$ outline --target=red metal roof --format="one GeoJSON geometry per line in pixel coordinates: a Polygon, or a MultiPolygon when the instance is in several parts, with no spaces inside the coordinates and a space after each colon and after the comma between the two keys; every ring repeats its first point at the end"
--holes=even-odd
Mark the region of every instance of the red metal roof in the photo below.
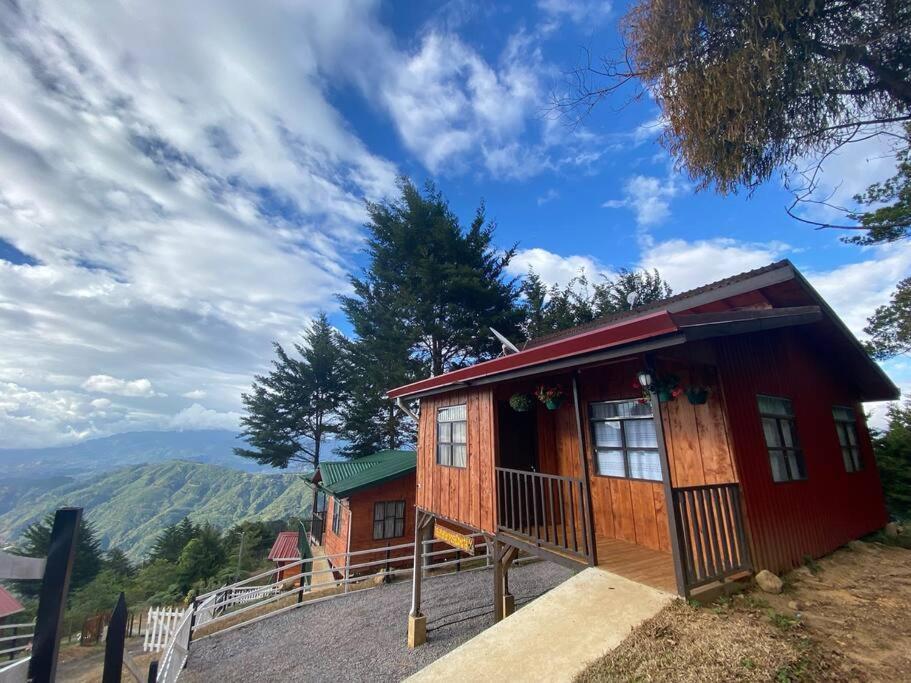
{"type": "Polygon", "coordinates": [[[24,608],[7,590],[0,586],[0,619],[15,614],[24,610],[24,608]]]}
{"type": "Polygon", "coordinates": [[[284,531],[279,533],[268,555],[268,560],[272,561],[287,560],[297,560],[301,558],[300,551],[298,546],[299,536],[298,532],[290,531],[284,531]]]}
{"type": "Polygon", "coordinates": [[[412,395],[434,389],[534,365],[604,349],[679,331],[671,315],[665,309],[622,320],[565,338],[560,339],[515,353],[399,387],[388,392],[390,398],[412,395]]]}

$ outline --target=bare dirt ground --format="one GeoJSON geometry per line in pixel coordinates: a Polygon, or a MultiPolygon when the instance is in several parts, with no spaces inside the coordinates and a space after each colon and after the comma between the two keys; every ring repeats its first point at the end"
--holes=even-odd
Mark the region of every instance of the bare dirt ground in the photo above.
{"type": "Polygon", "coordinates": [[[781,595],[769,595],[755,589],[702,606],[676,602],[633,631],[618,648],[590,666],[577,680],[583,683],[599,681],[795,681],[799,680],[856,681],[906,681],[911,679],[911,550],[895,546],[856,542],[822,559],[808,564],[785,577],[785,587],[781,595]]]}
{"type": "MultiPolygon", "coordinates": [[[[101,680],[102,676],[104,657],[104,642],[94,646],[82,647],[78,645],[68,645],[61,647],[58,660],[57,675],[57,681],[69,683],[96,683],[101,680]]],[[[140,673],[144,677],[147,672],[149,664],[155,655],[151,653],[143,653],[142,648],[142,638],[127,638],[126,649],[131,655],[140,673]]],[[[125,666],[121,680],[128,681],[133,680],[125,666]]]]}

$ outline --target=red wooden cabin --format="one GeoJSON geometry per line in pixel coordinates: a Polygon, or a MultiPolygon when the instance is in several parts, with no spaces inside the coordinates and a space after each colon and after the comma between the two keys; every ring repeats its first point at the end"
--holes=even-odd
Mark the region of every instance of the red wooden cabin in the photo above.
{"type": "MultiPolygon", "coordinates": [[[[780,572],[883,526],[887,517],[861,402],[898,399],[899,392],[834,313],[789,261],[783,261],[529,343],[519,352],[394,389],[387,394],[398,401],[419,399],[416,538],[424,537],[433,523],[487,534],[497,549],[497,590],[503,591],[503,571],[519,549],[572,565],[600,565],[633,579],[685,595],[700,587],[764,568],[780,572]],[[512,396],[531,396],[541,385],[563,390],[562,404],[549,408],[533,397],[530,410],[519,412],[509,404],[512,396]],[[670,401],[664,391],[678,389],[670,401]]],[[[414,616],[419,615],[419,575],[417,571],[414,616]]]]}
{"type": "MultiPolygon", "coordinates": [[[[277,570],[274,581],[283,581],[299,574],[302,570],[299,562],[301,555],[299,544],[299,533],[295,531],[283,531],[278,533],[275,541],[268,555],[268,560],[273,562],[277,570]],[[282,569],[289,565],[294,565],[289,568],[282,569]]],[[[295,585],[299,585],[299,579],[295,579],[295,585]]]]}
{"type": "MultiPolygon", "coordinates": [[[[331,566],[341,574],[346,566],[373,562],[385,559],[382,549],[409,543],[414,521],[416,455],[414,451],[387,450],[365,457],[351,460],[322,462],[311,478],[314,485],[313,518],[311,541],[322,548],[331,566]],[[344,554],[375,549],[377,553],[357,556],[348,563],[344,554]]],[[[389,553],[390,557],[410,556],[410,550],[394,550],[389,553]]],[[[372,567],[368,573],[376,572],[380,567],[372,567]]]]}

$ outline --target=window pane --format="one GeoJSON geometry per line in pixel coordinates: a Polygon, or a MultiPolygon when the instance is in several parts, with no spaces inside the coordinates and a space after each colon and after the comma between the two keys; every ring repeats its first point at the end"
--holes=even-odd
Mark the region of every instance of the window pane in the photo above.
{"type": "Polygon", "coordinates": [[[767,415],[778,415],[788,417],[793,416],[793,413],[791,401],[787,399],[767,396],[758,396],[758,400],[760,413],[767,415]]]}
{"type": "Polygon", "coordinates": [[[404,501],[398,501],[396,504],[396,509],[395,513],[396,517],[403,518],[404,516],[404,501]]]}
{"type": "Polygon", "coordinates": [[[452,465],[456,467],[465,467],[467,460],[467,446],[464,444],[457,444],[452,446],[452,465]]]}
{"type": "Polygon", "coordinates": [[[438,411],[438,422],[465,420],[466,418],[466,406],[463,404],[457,406],[453,406],[442,408],[438,411]]]}
{"type": "Polygon", "coordinates": [[[393,501],[385,503],[386,507],[385,513],[386,517],[395,517],[395,502],[393,501]]]}
{"type": "Polygon", "coordinates": [[[381,520],[374,523],[373,528],[373,539],[382,539],[383,537],[384,524],[381,520]]]}
{"type": "Polygon", "coordinates": [[[851,447],[851,451],[854,463],[854,471],[858,471],[862,469],[862,464],[860,456],[859,448],[855,447],[851,447]]]}
{"type": "Polygon", "coordinates": [[[467,422],[462,421],[451,423],[452,435],[452,443],[466,443],[467,422]]]}
{"type": "Polygon", "coordinates": [[[845,426],[848,439],[848,443],[852,446],[856,446],[858,442],[857,437],[855,425],[853,424],[846,424],[845,426]]]}
{"type": "Polygon", "coordinates": [[[384,517],[384,508],[383,503],[375,503],[374,508],[374,520],[382,520],[384,517]]]}
{"type": "Polygon", "coordinates": [[[845,446],[849,445],[848,439],[845,426],[843,423],[836,423],[836,430],[838,437],[840,445],[845,446]]]}
{"type": "Polygon", "coordinates": [[[395,537],[399,537],[404,535],[404,519],[397,519],[395,522],[395,537]]]}
{"type": "Polygon", "coordinates": [[[777,420],[770,418],[763,418],[762,421],[763,430],[767,447],[772,448],[781,446],[780,438],[777,425],[777,420]]]}
{"type": "Polygon", "coordinates": [[[833,415],[836,420],[853,423],[855,420],[854,412],[852,408],[841,406],[835,406],[833,409],[833,415]]]}
{"type": "Polygon", "coordinates": [[[597,470],[599,474],[609,476],[625,477],[626,475],[622,450],[604,450],[598,449],[596,456],[597,470]]]}
{"type": "Polygon", "coordinates": [[[855,471],[854,464],[853,455],[849,447],[842,447],[842,453],[843,461],[846,471],[851,472],[855,471]]]}
{"type": "Polygon", "coordinates": [[[795,446],[792,430],[792,423],[787,420],[778,420],[779,425],[784,439],[784,446],[791,448],[795,446]]]}
{"type": "Polygon", "coordinates": [[[659,454],[654,451],[629,451],[629,460],[630,476],[634,478],[660,481],[662,478],[659,454]]]}
{"type": "Polygon", "coordinates": [[[438,448],[438,463],[442,465],[451,465],[452,461],[452,446],[445,444],[441,444],[438,448]]]}
{"type": "Polygon", "coordinates": [[[652,410],[650,402],[640,403],[636,400],[622,401],[593,403],[589,406],[592,419],[605,419],[635,417],[647,417],[652,415],[652,410]]]}
{"type": "Polygon", "coordinates": [[[385,521],[385,537],[390,538],[394,536],[394,518],[390,518],[385,521]]]}
{"type": "Polygon", "coordinates": [[[438,443],[450,443],[452,440],[452,426],[453,426],[451,422],[446,422],[438,424],[438,443]]]}
{"type": "Polygon", "coordinates": [[[791,471],[792,478],[799,479],[805,478],[802,456],[796,451],[787,451],[787,456],[791,471]]]}
{"type": "Polygon", "coordinates": [[[657,439],[654,420],[629,420],[624,422],[624,429],[626,441],[627,448],[658,448],[657,439]]]}
{"type": "Polygon", "coordinates": [[[603,447],[622,447],[620,421],[604,421],[594,423],[595,440],[596,446],[603,447]]]}
{"type": "Polygon", "coordinates": [[[784,461],[784,455],[781,451],[775,450],[770,450],[769,454],[773,480],[777,482],[788,481],[788,476],[784,461]]]}

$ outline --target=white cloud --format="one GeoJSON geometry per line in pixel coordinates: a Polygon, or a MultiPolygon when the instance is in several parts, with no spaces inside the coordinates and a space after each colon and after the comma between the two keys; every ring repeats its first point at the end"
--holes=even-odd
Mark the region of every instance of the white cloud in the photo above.
{"type": "Polygon", "coordinates": [[[556,199],[560,196],[559,192],[554,188],[550,188],[541,195],[537,197],[536,202],[538,206],[541,206],[552,201],[556,199]]]}
{"type": "Polygon", "coordinates": [[[199,400],[205,398],[208,392],[200,389],[196,389],[191,391],[183,393],[182,397],[189,399],[195,400],[199,400]]]}
{"type": "Polygon", "coordinates": [[[787,245],[779,242],[763,243],[747,243],[725,238],[689,241],[682,239],[673,239],[646,246],[640,256],[639,266],[648,269],[656,269],[677,293],[766,265],[783,257],[791,248],[787,245]]]}
{"type": "Polygon", "coordinates": [[[151,381],[145,378],[133,380],[126,380],[113,377],[109,375],[92,375],[82,384],[82,388],[90,392],[103,393],[131,397],[147,397],[160,396],[154,391],[151,381]]]}
{"type": "Polygon", "coordinates": [[[508,267],[510,275],[523,276],[532,268],[548,285],[556,284],[561,286],[566,284],[580,273],[584,273],[589,280],[598,279],[603,274],[610,276],[611,271],[592,256],[584,255],[563,256],[541,248],[533,248],[518,251],[508,267]]]}
{"type": "Polygon", "coordinates": [[[654,176],[638,175],[633,176],[627,180],[624,186],[624,195],[622,199],[612,199],[601,204],[605,208],[626,208],[631,210],[635,213],[637,225],[641,228],[646,228],[661,223],[670,215],[670,201],[684,190],[684,184],[671,172],[666,178],[659,178],[654,176]]]}
{"type": "Polygon", "coordinates": [[[600,24],[610,16],[612,3],[606,0],[538,0],[537,4],[540,10],[553,20],[557,21],[567,19],[577,24],[584,25],[600,24]]]}
{"type": "Polygon", "coordinates": [[[218,429],[239,430],[240,414],[235,412],[219,412],[206,408],[195,402],[189,407],[176,414],[168,424],[168,428],[183,430],[206,429],[218,429]]]}

